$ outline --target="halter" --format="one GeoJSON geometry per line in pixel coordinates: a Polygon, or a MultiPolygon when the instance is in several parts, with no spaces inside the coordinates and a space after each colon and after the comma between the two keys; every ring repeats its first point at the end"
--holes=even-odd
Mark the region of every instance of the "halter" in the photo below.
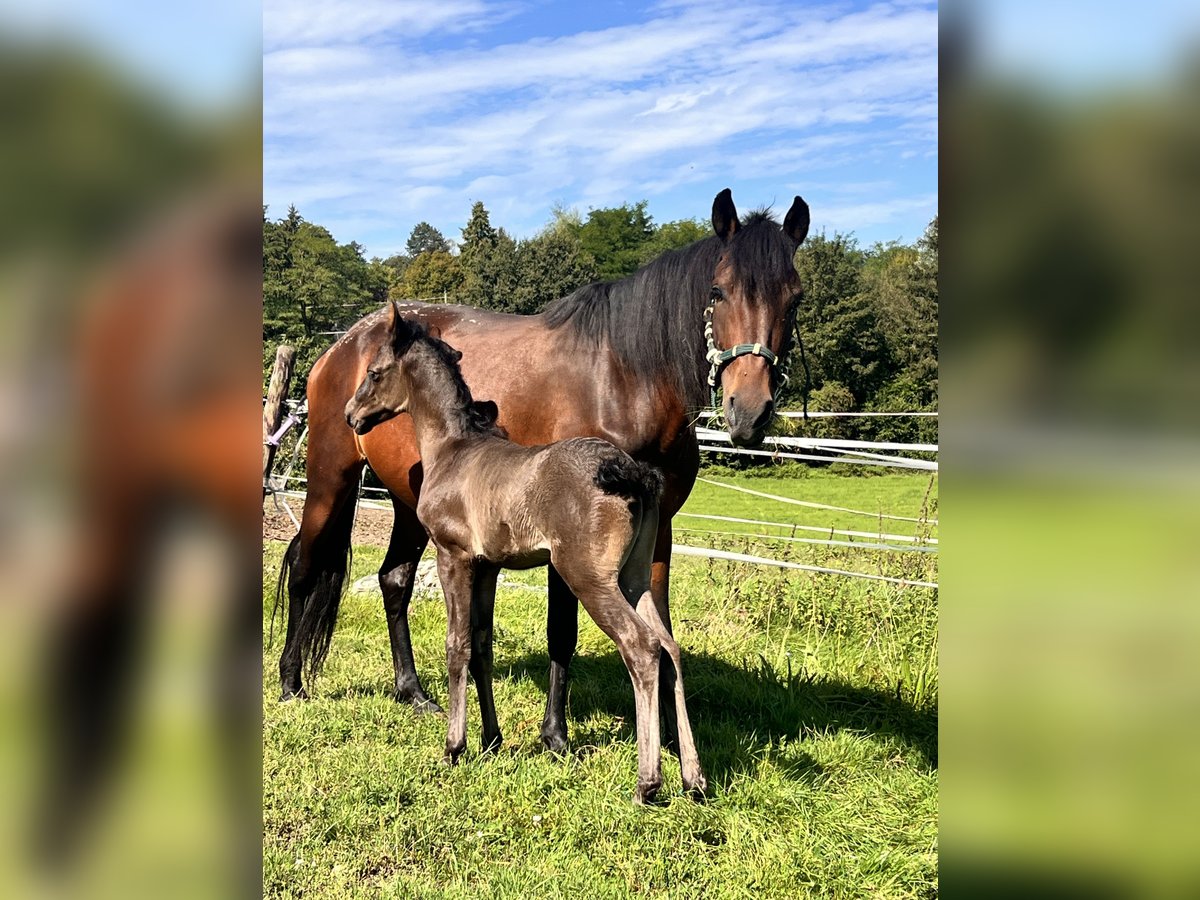
{"type": "MultiPolygon", "coordinates": [[[[777,384],[771,400],[777,404],[779,396],[789,379],[789,373],[785,362],[780,360],[776,354],[760,342],[738,344],[731,348],[723,350],[716,345],[713,334],[713,319],[716,303],[723,299],[723,295],[715,288],[710,296],[710,303],[704,311],[704,321],[707,350],[706,357],[711,366],[708,379],[713,407],[717,407],[717,394],[720,375],[724,367],[740,356],[751,355],[759,356],[767,361],[769,369],[777,378],[777,384]]],[[[804,394],[804,411],[807,418],[807,405],[808,383],[806,378],[804,394]]],[[[801,354],[807,376],[808,367],[804,356],[803,345],[800,341],[801,354]]],[[[799,341],[799,331],[797,326],[797,338],[799,341]]]]}

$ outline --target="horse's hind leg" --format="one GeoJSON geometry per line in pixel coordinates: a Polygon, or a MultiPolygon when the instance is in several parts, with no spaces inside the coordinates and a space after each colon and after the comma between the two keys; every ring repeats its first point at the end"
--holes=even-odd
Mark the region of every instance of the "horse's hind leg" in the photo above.
{"type": "Polygon", "coordinates": [[[429,698],[421,684],[415,666],[408,617],[418,564],[428,542],[428,536],[413,510],[397,498],[393,497],[394,521],[388,551],[379,572],[379,579],[387,621],[395,677],[394,698],[399,702],[411,703],[417,710],[427,712],[441,712],[440,706],[429,698]]]}
{"type": "MultiPolygon", "coordinates": [[[[336,474],[310,479],[299,533],[287,550],[282,578],[286,578],[288,605],[286,638],[279,664],[283,700],[306,697],[301,680],[307,654],[328,644],[322,639],[332,631],[347,570],[361,460],[352,459],[336,474]]],[[[328,470],[314,463],[320,451],[310,438],[309,473],[328,470]]]]}
{"type": "MultiPolygon", "coordinates": [[[[684,790],[697,798],[705,796],[707,782],[701,767],[685,703],[680,649],[678,644],[669,633],[659,615],[650,592],[646,591],[638,602],[637,612],[650,626],[658,638],[674,672],[673,685],[673,703],[677,722],[679,754],[684,790]]],[[[663,677],[659,684],[666,684],[667,679],[663,677]]]]}
{"type": "MultiPolygon", "coordinates": [[[[656,544],[660,539],[662,524],[658,505],[649,505],[643,512],[635,533],[634,542],[620,572],[621,589],[630,605],[636,608],[649,590],[668,637],[671,633],[666,594],[667,574],[662,574],[660,582],[656,581],[654,563],[656,544]],[[653,592],[656,585],[660,587],[661,597],[653,592]]],[[[671,664],[665,653],[659,668],[659,697],[665,743],[669,750],[678,755],[680,751],[677,706],[675,702],[676,668],[671,664]]],[[[669,567],[670,525],[669,520],[665,525],[667,529],[667,564],[669,567]]]]}
{"type": "Polygon", "coordinates": [[[658,680],[661,643],[651,627],[634,610],[623,594],[614,571],[617,560],[610,570],[602,559],[592,558],[586,551],[575,558],[564,560],[559,570],[599,628],[614,641],[629,673],[633,687],[637,722],[638,780],[634,798],[639,804],[652,802],[661,786],[661,742],[659,728],[658,680]]]}
{"type": "Polygon", "coordinates": [[[545,747],[553,752],[563,752],[567,745],[566,697],[569,665],[576,648],[578,632],[578,600],[552,564],[548,569],[547,645],[550,659],[549,688],[544,718],[541,730],[541,739],[545,747]]]}

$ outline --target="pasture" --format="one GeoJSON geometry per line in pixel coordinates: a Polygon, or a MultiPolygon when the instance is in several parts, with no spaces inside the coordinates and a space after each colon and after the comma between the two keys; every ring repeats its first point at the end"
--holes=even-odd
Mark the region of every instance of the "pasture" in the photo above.
{"type": "MultiPolygon", "coordinates": [[[[542,751],[538,737],[547,684],[544,570],[507,574],[496,595],[495,694],[505,745],[495,756],[479,754],[479,716],[473,687],[468,694],[469,749],[455,769],[442,765],[445,716],[420,716],[389,698],[392,665],[379,593],[348,593],[327,664],[308,702],[277,703],[280,639],[266,647],[282,542],[264,543],[264,893],[269,896],[376,897],[931,897],[937,894],[937,591],[876,581],[676,556],[672,571],[672,613],[684,660],[689,710],[711,791],[704,805],[682,797],[678,761],[664,752],[663,805],[639,809],[631,801],[637,771],[632,688],[614,647],[583,613],[569,696],[571,751],[561,758],[542,751]]],[[[938,555],[768,540],[764,533],[819,539],[830,534],[678,517],[675,541],[821,566],[936,582],[938,555]]],[[[923,473],[860,478],[814,472],[798,480],[715,476],[760,491],[861,510],[936,520],[937,483],[923,473]]],[[[889,534],[937,536],[936,526],[791,506],[698,483],[684,512],[889,534]]],[[[410,617],[418,669],[433,697],[445,702],[445,614],[440,595],[415,599],[410,617]]],[[[382,547],[356,545],[351,580],[375,573],[382,559],[382,547]]]]}

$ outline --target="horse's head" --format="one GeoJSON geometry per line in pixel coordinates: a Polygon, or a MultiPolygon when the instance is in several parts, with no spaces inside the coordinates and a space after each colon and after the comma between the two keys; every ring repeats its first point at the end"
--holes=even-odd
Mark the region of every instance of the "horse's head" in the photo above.
{"type": "Polygon", "coordinates": [[[346,420],[352,429],[360,435],[368,432],[377,425],[406,411],[409,405],[411,380],[405,372],[408,352],[422,332],[419,326],[406,321],[393,300],[391,307],[388,334],[368,365],[365,377],[345,407],[346,420]]]}
{"type": "Polygon", "coordinates": [[[752,446],[760,443],[775,412],[775,397],[784,382],[784,370],[802,290],[793,260],[795,251],[808,234],[809,208],[797,195],[781,227],[765,213],[753,213],[744,224],[740,222],[728,188],[714,200],[712,219],[714,229],[723,244],[713,279],[707,325],[708,358],[712,367],[713,385],[723,388],[723,410],[733,445],[752,446]]]}

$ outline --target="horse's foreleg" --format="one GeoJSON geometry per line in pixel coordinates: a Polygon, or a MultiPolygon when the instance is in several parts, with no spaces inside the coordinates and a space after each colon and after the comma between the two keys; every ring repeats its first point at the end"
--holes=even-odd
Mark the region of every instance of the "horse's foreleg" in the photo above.
{"type": "Polygon", "coordinates": [[[548,697],[540,736],[545,747],[554,752],[563,752],[567,746],[566,698],[569,665],[577,644],[578,628],[578,600],[554,567],[548,568],[548,596],[547,641],[550,661],[548,697]]]}
{"type": "Polygon", "coordinates": [[[415,666],[408,620],[408,612],[413,592],[418,564],[428,541],[428,536],[411,508],[394,498],[394,522],[387,554],[379,572],[379,579],[387,621],[394,671],[394,698],[399,702],[411,703],[419,712],[441,712],[440,706],[428,697],[420,682],[415,666]]]}
{"type": "MultiPolygon", "coordinates": [[[[669,583],[672,537],[671,519],[664,515],[659,519],[651,569],[651,596],[660,621],[669,635],[673,634],[669,605],[669,583]]],[[[673,665],[661,665],[659,671],[660,682],[659,686],[660,706],[662,710],[665,744],[673,753],[678,754],[680,749],[675,702],[675,670],[673,665]]]]}
{"type": "Polygon", "coordinates": [[[438,570],[447,608],[447,629],[446,646],[448,677],[448,727],[444,762],[454,765],[466,747],[466,688],[467,670],[471,655],[471,610],[473,573],[470,559],[458,556],[444,550],[438,550],[438,570]]]}
{"type": "Polygon", "coordinates": [[[476,684],[482,720],[482,751],[486,752],[498,750],[502,742],[502,737],[498,723],[492,687],[493,647],[493,617],[496,582],[499,570],[495,568],[483,569],[477,566],[472,589],[471,620],[472,643],[469,667],[471,675],[476,684]]]}

